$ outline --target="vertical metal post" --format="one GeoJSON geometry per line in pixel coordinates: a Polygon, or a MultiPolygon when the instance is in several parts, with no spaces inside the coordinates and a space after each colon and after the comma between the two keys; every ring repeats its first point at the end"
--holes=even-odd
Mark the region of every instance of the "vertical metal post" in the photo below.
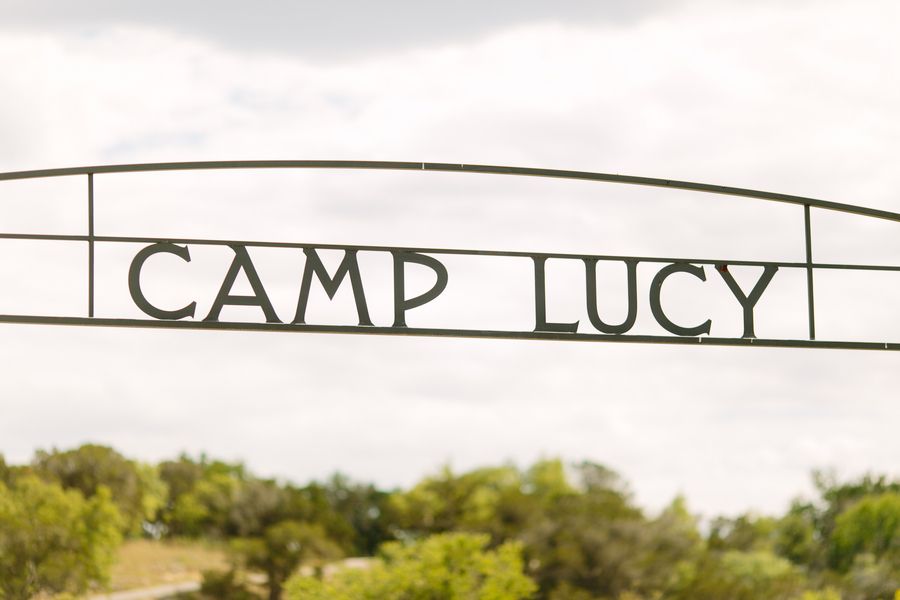
{"type": "Polygon", "coordinates": [[[811,227],[810,213],[810,205],[804,204],[805,237],[807,274],[808,308],[809,328],[809,340],[815,340],[815,322],[814,299],[812,256],[811,227]]]}
{"type": "Polygon", "coordinates": [[[94,232],[93,187],[93,173],[88,173],[88,270],[88,317],[94,317],[94,232]]]}

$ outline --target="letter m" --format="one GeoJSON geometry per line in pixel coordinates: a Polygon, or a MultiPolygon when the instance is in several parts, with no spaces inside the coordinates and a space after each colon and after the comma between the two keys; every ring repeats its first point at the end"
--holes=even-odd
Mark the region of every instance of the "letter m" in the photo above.
{"type": "Polygon", "coordinates": [[[319,256],[314,248],[305,248],[306,261],[296,313],[293,323],[298,324],[305,324],[305,316],[313,275],[317,277],[329,299],[333,299],[345,277],[349,274],[360,325],[372,326],[367,307],[357,259],[357,250],[346,249],[344,258],[333,277],[329,275],[319,256]]]}

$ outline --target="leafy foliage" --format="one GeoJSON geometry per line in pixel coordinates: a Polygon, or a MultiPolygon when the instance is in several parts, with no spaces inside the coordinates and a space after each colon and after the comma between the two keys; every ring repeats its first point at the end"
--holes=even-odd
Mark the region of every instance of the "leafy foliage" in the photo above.
{"type": "Polygon", "coordinates": [[[415,600],[422,599],[467,600],[477,598],[488,600],[518,600],[530,597],[536,589],[535,584],[524,574],[520,545],[511,543],[504,544],[493,550],[487,550],[489,536],[457,533],[434,535],[422,541],[408,544],[393,542],[383,546],[378,560],[368,568],[361,570],[343,570],[326,580],[310,577],[296,577],[288,583],[288,598],[299,600],[415,600]]]}
{"type": "Polygon", "coordinates": [[[236,540],[232,543],[234,550],[246,567],[259,570],[266,574],[270,600],[278,600],[281,596],[283,584],[301,564],[319,568],[326,562],[338,558],[341,554],[340,548],[328,538],[324,529],[320,525],[291,521],[283,521],[266,529],[262,537],[236,540]]]}
{"type": "Polygon", "coordinates": [[[163,484],[157,476],[154,468],[140,465],[127,459],[113,449],[104,446],[88,444],[69,451],[37,452],[32,466],[34,473],[49,481],[58,482],[63,488],[79,490],[87,499],[93,497],[102,486],[108,489],[122,517],[122,524],[126,533],[139,535],[143,522],[155,520],[157,511],[163,502],[166,494],[163,484]]]}
{"type": "Polygon", "coordinates": [[[312,598],[487,598],[534,597],[539,600],[704,600],[764,598],[778,600],[894,600],[900,586],[900,482],[872,474],[845,483],[822,471],[813,475],[819,497],[795,501],[782,516],[746,514],[707,521],[702,528],[682,497],[654,515],[637,507],[626,484],[613,470],[596,463],[567,464],[548,458],[523,469],[507,464],[457,473],[447,466],[409,488],[390,492],[340,476],[300,486],[255,476],[243,464],[183,456],[154,466],[137,463],[104,446],[88,445],[70,451],[38,452],[30,465],[9,465],[0,461],[0,598],[23,598],[39,591],[81,591],[104,578],[119,533],[157,538],[195,537],[224,542],[233,550],[235,571],[206,576],[206,596],[248,598],[259,592],[246,572],[265,574],[270,598],[280,598],[284,582],[293,576],[291,594],[312,598]],[[330,562],[341,556],[376,556],[369,570],[331,572],[330,562]]]}
{"type": "Polygon", "coordinates": [[[25,599],[40,593],[84,592],[91,582],[104,581],[114,557],[114,551],[121,539],[120,532],[121,520],[108,488],[99,485],[91,499],[87,500],[77,490],[65,490],[57,483],[47,483],[34,476],[21,476],[8,486],[0,482],[0,598],[25,599]]]}
{"type": "Polygon", "coordinates": [[[832,537],[832,560],[838,568],[845,571],[851,565],[854,558],[861,554],[871,555],[875,560],[883,559],[895,569],[900,570],[900,492],[888,492],[865,497],[837,516],[832,537]]]}

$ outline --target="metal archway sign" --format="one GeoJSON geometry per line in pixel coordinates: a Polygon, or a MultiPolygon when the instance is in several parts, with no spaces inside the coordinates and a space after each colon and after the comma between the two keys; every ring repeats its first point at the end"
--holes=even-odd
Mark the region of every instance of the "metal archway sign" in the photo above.
{"type": "Polygon", "coordinates": [[[898,222],[898,213],[792,195],[682,181],[578,171],[425,162],[282,160],[254,161],[186,162],[96,166],[0,173],[0,181],[84,175],[87,181],[87,233],[82,235],[0,232],[0,239],[83,242],[88,246],[87,314],[67,316],[0,314],[0,323],[227,330],[338,333],[514,339],[590,341],[740,346],[900,350],[900,342],[874,341],[829,341],[815,338],[814,274],[815,270],[900,271],[899,266],[813,262],[810,210],[815,208],[898,222]],[[102,174],[215,169],[352,169],[455,172],[555,178],[670,188],[793,204],[804,207],[805,262],[784,262],[636,256],[586,255],[467,249],[337,245],[214,239],[134,237],[95,234],[94,226],[94,177],[102,174]],[[534,273],[534,330],[527,331],[408,327],[405,313],[438,298],[450,279],[446,268],[437,257],[444,255],[495,256],[531,260],[534,273]],[[156,254],[170,254],[190,262],[190,246],[225,246],[233,251],[232,263],[207,316],[196,315],[196,301],[175,309],[157,307],[147,300],[140,282],[143,265],[156,254]],[[743,314],[743,335],[739,338],[710,336],[710,321],[691,325],[679,324],[670,319],[659,298],[666,279],[677,272],[706,280],[705,266],[710,266],[724,280],[743,314]],[[762,339],[755,336],[754,309],[779,269],[799,269],[806,273],[808,333],[807,339],[762,339]],[[94,314],[94,257],[96,244],[144,244],[131,261],[127,283],[133,303],[148,317],[142,319],[98,317],[94,314]],[[295,315],[289,322],[282,321],[274,310],[247,250],[262,247],[302,249],[306,258],[295,315]],[[550,322],[547,317],[545,263],[550,258],[574,259],[584,264],[587,310],[593,333],[578,333],[578,323],[550,322]],[[389,252],[393,263],[393,325],[377,326],[370,319],[357,252],[389,252]],[[628,313],[622,323],[605,323],[597,306],[596,267],[600,261],[617,261],[627,266],[628,313]],[[343,284],[352,289],[359,325],[326,325],[306,323],[306,306],[315,279],[331,299],[343,284]],[[636,272],[639,263],[661,265],[650,284],[649,303],[656,322],[671,335],[639,335],[629,333],[635,321],[637,307],[636,272]],[[429,291],[411,298],[406,295],[405,266],[412,263],[431,269],[437,279],[429,291]],[[220,319],[223,307],[232,305],[258,307],[267,322],[235,322],[220,319]],[[728,270],[729,265],[763,267],[752,289],[742,289],[728,270]],[[343,250],[343,259],[337,270],[330,274],[317,254],[317,250],[343,250]],[[254,292],[246,296],[233,293],[234,281],[243,272],[254,292]]]}

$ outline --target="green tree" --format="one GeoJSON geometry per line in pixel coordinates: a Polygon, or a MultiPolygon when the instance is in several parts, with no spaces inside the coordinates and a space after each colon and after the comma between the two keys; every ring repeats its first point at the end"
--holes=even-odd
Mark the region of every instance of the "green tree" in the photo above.
{"type": "Polygon", "coordinates": [[[234,540],[232,548],[246,568],[260,570],[266,574],[270,600],[278,600],[281,596],[284,583],[301,565],[310,566],[318,570],[325,562],[338,558],[341,554],[339,546],[329,539],[321,525],[290,521],[284,521],[266,529],[262,537],[234,540]]]}
{"type": "Polygon", "coordinates": [[[685,500],[679,496],[656,518],[647,522],[643,529],[643,533],[638,549],[640,574],[633,590],[651,597],[669,589],[682,571],[690,568],[702,554],[704,549],[703,539],[697,527],[697,518],[690,513],[685,500]]]}
{"type": "Polygon", "coordinates": [[[513,543],[504,544],[493,550],[487,550],[490,536],[456,533],[435,535],[415,543],[390,542],[382,546],[379,559],[367,568],[359,570],[344,569],[326,579],[298,576],[287,584],[287,597],[296,600],[424,600],[430,599],[453,600],[519,600],[531,597],[537,587],[523,572],[523,564],[520,545],[513,543]]]}
{"type": "Polygon", "coordinates": [[[458,475],[446,468],[436,476],[428,477],[409,491],[395,494],[389,503],[403,536],[416,536],[453,531],[488,533],[494,546],[510,539],[523,541],[528,573],[538,581],[544,595],[553,592],[559,597],[583,592],[591,596],[615,597],[627,591],[645,591],[650,594],[665,588],[685,561],[693,560],[702,550],[702,541],[693,518],[679,499],[656,519],[649,522],[633,504],[628,488],[615,472],[601,465],[587,462],[567,467],[559,459],[540,460],[522,473],[511,466],[478,469],[458,475]]]}
{"type": "Polygon", "coordinates": [[[529,490],[521,474],[514,466],[503,466],[478,469],[458,475],[447,466],[434,476],[428,477],[408,491],[393,495],[389,502],[389,509],[398,526],[409,534],[422,535],[455,531],[482,532],[491,534],[493,543],[499,543],[519,534],[538,508],[532,493],[536,486],[529,490]]]}
{"type": "Polygon", "coordinates": [[[0,453],[0,483],[9,485],[11,483],[12,475],[11,469],[10,469],[5,460],[4,456],[0,453]]]}
{"type": "Polygon", "coordinates": [[[203,477],[204,471],[203,463],[195,461],[183,453],[177,460],[159,462],[158,469],[160,477],[167,486],[169,493],[169,503],[170,507],[179,497],[191,491],[197,482],[203,477]]]}
{"type": "Polygon", "coordinates": [[[747,552],[736,550],[729,550],[722,553],[709,553],[689,568],[681,571],[680,577],[666,597],[672,600],[795,600],[805,589],[805,579],[801,571],[787,560],[768,551],[760,550],[747,552]]]}
{"type": "Polygon", "coordinates": [[[900,572],[900,493],[887,492],[862,498],[836,518],[831,540],[832,562],[840,571],[846,571],[852,564],[856,556],[863,553],[871,554],[875,559],[885,559],[888,564],[900,572]]]}
{"type": "Polygon", "coordinates": [[[856,554],[852,565],[841,580],[843,595],[843,600],[892,600],[900,595],[900,571],[895,567],[869,553],[856,554]]]}
{"type": "MultiPolygon", "coordinates": [[[[533,464],[525,473],[523,483],[528,494],[540,499],[546,503],[552,502],[562,497],[573,495],[576,491],[573,487],[566,472],[564,464],[558,459],[542,459],[533,464]]],[[[601,466],[588,463],[585,463],[578,468],[578,472],[581,476],[584,487],[608,488],[611,481],[617,477],[613,472],[601,466]]]]}
{"type": "Polygon", "coordinates": [[[775,534],[774,548],[777,554],[786,558],[796,564],[801,565],[812,566],[817,561],[820,550],[816,528],[816,511],[812,505],[798,502],[794,502],[788,512],[777,523],[775,534]]]}
{"type": "Polygon", "coordinates": [[[21,476],[10,487],[0,482],[0,598],[11,600],[24,600],[40,593],[84,592],[91,582],[105,582],[117,546],[121,540],[120,517],[107,488],[99,487],[89,501],[77,490],[65,490],[58,484],[45,482],[34,476],[21,476]]]}
{"type": "Polygon", "coordinates": [[[143,517],[143,524],[147,533],[159,538],[162,532],[160,520],[168,499],[168,487],[160,477],[158,467],[144,463],[135,463],[141,490],[141,513],[143,517]]]}
{"type": "Polygon", "coordinates": [[[742,552],[765,551],[772,550],[775,545],[778,525],[777,521],[773,518],[751,514],[745,514],[733,519],[718,518],[713,521],[709,538],[709,545],[712,550],[736,550],[742,552]]]}
{"type": "Polygon", "coordinates": [[[324,491],[329,506],[342,521],[346,523],[353,536],[350,546],[346,550],[356,555],[372,556],[381,544],[392,539],[395,524],[388,506],[390,494],[379,490],[373,485],[354,482],[340,474],[335,474],[324,484],[324,491]]]}
{"type": "Polygon", "coordinates": [[[134,535],[140,534],[143,522],[155,520],[161,492],[161,485],[153,469],[141,469],[138,464],[126,458],[111,448],[99,445],[87,444],[73,450],[65,451],[37,451],[32,466],[34,472],[46,480],[58,482],[63,488],[79,490],[86,498],[93,497],[102,486],[108,488],[121,515],[124,532],[134,535]]]}
{"type": "Polygon", "coordinates": [[[194,537],[203,536],[214,538],[224,538],[237,533],[237,527],[233,527],[230,520],[233,508],[241,490],[249,478],[242,464],[231,464],[220,461],[210,461],[203,455],[198,462],[182,455],[177,461],[167,461],[159,465],[160,477],[169,489],[168,500],[162,512],[162,519],[171,534],[194,537]]]}
{"type": "Polygon", "coordinates": [[[541,509],[539,514],[521,534],[525,544],[530,573],[535,577],[545,594],[564,586],[589,592],[597,596],[614,598],[627,591],[638,589],[638,583],[645,569],[643,557],[647,548],[645,535],[646,521],[641,512],[632,504],[630,494],[618,476],[610,470],[600,465],[585,463],[574,468],[573,492],[554,493],[540,499],[541,509]]]}
{"type": "Polygon", "coordinates": [[[817,516],[817,529],[822,540],[830,539],[838,516],[858,501],[866,497],[890,492],[895,493],[900,493],[900,480],[890,481],[884,476],[868,474],[857,480],[844,483],[839,483],[833,473],[816,471],[813,474],[813,482],[823,501],[824,507],[817,516]]]}
{"type": "Polygon", "coordinates": [[[279,521],[283,516],[282,512],[285,504],[285,492],[275,481],[251,478],[235,488],[228,511],[227,516],[226,534],[241,537],[260,535],[269,526],[279,521]]]}
{"type": "Polygon", "coordinates": [[[285,502],[281,510],[280,520],[289,520],[316,523],[322,526],[328,538],[338,544],[346,554],[353,551],[357,534],[350,522],[336,508],[335,503],[336,499],[329,486],[316,482],[312,482],[306,486],[302,487],[288,485],[284,488],[285,502]]]}

